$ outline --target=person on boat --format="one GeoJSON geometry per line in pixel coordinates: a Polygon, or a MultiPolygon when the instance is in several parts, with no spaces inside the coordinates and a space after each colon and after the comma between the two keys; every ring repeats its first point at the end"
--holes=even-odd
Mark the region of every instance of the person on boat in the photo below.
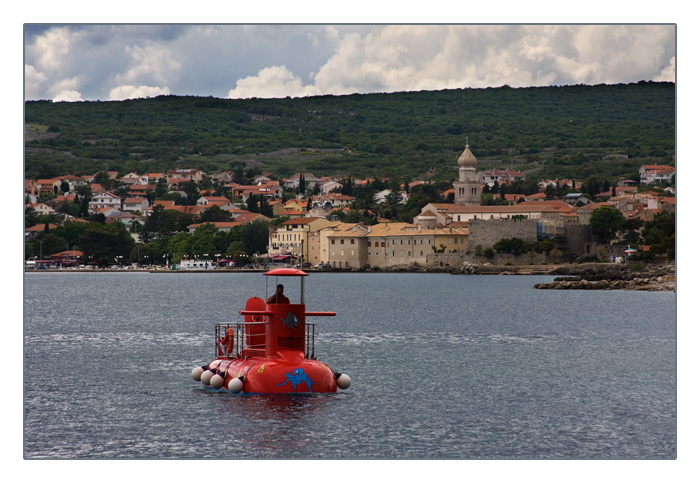
{"type": "Polygon", "coordinates": [[[290,302],[288,298],[283,294],[284,288],[283,284],[279,284],[276,288],[276,292],[271,296],[267,300],[267,304],[289,304],[290,302]]]}

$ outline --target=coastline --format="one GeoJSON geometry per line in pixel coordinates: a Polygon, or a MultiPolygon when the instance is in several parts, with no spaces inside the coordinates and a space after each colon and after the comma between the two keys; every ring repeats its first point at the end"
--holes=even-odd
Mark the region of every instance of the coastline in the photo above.
{"type": "MultiPolygon", "coordinates": [[[[488,263],[478,265],[466,263],[459,267],[398,266],[387,268],[341,269],[322,269],[308,268],[304,270],[310,273],[447,273],[455,275],[553,275],[557,276],[552,282],[535,284],[534,289],[569,290],[633,290],[656,291],[675,291],[675,264],[651,264],[641,270],[633,270],[622,264],[600,263],[542,265],[492,265],[488,263]]],[[[257,273],[269,271],[270,267],[209,269],[205,270],[189,269],[174,270],[145,267],[129,267],[121,269],[108,268],[104,269],[80,268],[48,269],[25,269],[25,273],[57,272],[62,273],[119,273],[130,272],[179,274],[196,273],[257,273]]]]}

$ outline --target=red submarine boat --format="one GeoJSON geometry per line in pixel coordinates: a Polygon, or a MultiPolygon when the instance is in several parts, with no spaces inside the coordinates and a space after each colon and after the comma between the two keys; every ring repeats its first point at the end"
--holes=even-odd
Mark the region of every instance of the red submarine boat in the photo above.
{"type": "Polygon", "coordinates": [[[276,292],[265,300],[252,296],[239,314],[244,316],[244,323],[217,324],[215,330],[216,358],[206,366],[195,367],[191,374],[193,379],[201,382],[208,388],[246,394],[304,393],[333,393],[350,386],[351,380],[348,375],[336,372],[322,362],[316,360],[314,349],[316,331],[315,324],[306,322],[306,318],[312,316],[335,316],[336,312],[307,312],[304,302],[304,277],[309,275],[302,270],[291,268],[279,268],[266,272],[266,298],[268,281],[274,276],[276,292]],[[297,304],[290,303],[279,287],[277,277],[298,277],[301,282],[301,301],[297,304]]]}

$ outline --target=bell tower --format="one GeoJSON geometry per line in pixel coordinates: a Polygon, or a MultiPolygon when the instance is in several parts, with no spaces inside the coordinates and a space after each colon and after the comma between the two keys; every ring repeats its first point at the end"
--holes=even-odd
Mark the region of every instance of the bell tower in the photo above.
{"type": "Polygon", "coordinates": [[[465,140],[465,149],[458,160],[459,172],[459,180],[453,183],[455,194],[455,203],[464,206],[479,206],[481,203],[481,183],[478,179],[476,171],[477,160],[470,150],[468,142],[468,137],[465,140]]]}

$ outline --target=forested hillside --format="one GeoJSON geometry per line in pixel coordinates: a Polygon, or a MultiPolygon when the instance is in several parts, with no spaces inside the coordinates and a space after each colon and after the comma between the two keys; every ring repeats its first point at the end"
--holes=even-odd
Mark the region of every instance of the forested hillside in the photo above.
{"type": "Polygon", "coordinates": [[[634,177],[640,164],[675,164],[675,84],[643,82],[628,85],[469,89],[299,98],[234,100],[205,97],[162,96],[155,98],[122,101],[59,103],[32,101],[25,103],[26,144],[25,169],[27,178],[46,178],[68,173],[91,174],[101,170],[159,172],[178,167],[197,168],[209,173],[245,164],[284,177],[299,171],[311,172],[318,176],[330,175],[414,178],[424,176],[432,167],[436,179],[454,179],[457,158],[464,148],[465,136],[479,162],[478,169],[514,168],[542,178],[634,177]]]}

